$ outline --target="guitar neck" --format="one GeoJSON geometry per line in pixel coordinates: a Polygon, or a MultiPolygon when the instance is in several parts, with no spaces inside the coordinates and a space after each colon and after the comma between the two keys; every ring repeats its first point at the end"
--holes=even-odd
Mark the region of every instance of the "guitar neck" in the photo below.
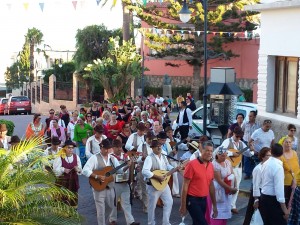
{"type": "Polygon", "coordinates": [[[169,176],[173,174],[173,173],[177,171],[177,168],[173,168],[172,170],[168,171],[169,172],[165,174],[165,176],[169,176]]]}
{"type": "Polygon", "coordinates": [[[104,175],[107,177],[108,177],[114,174],[120,169],[127,165],[127,162],[124,162],[124,163],[116,167],[104,175]]]}

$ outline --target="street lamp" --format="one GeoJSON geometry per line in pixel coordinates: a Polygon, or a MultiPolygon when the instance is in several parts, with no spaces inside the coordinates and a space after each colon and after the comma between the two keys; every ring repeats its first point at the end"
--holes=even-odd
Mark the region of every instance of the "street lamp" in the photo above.
{"type": "Polygon", "coordinates": [[[191,12],[188,7],[186,1],[187,0],[184,0],[182,9],[179,11],[179,15],[180,19],[183,23],[187,23],[190,20],[191,16],[191,12]]]}
{"type": "MultiPolygon", "coordinates": [[[[203,134],[206,135],[207,125],[207,95],[206,91],[207,87],[207,58],[208,60],[207,53],[207,1],[209,0],[202,0],[202,2],[204,13],[204,41],[203,45],[204,51],[204,84],[203,103],[203,134]]],[[[183,5],[183,6],[180,12],[179,11],[180,20],[184,23],[188,22],[191,16],[191,12],[188,8],[186,2],[186,0],[184,0],[183,5]]]]}

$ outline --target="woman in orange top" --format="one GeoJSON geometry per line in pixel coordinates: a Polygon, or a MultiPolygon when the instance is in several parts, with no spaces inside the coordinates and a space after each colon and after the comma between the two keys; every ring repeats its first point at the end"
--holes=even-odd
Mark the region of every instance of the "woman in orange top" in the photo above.
{"type": "Polygon", "coordinates": [[[284,173],[285,177],[284,182],[285,199],[286,205],[287,205],[290,199],[290,197],[293,185],[295,186],[296,184],[295,175],[299,170],[299,165],[297,153],[296,151],[292,150],[292,142],[291,138],[287,137],[286,137],[283,142],[283,154],[280,159],[283,163],[284,173]]]}
{"type": "Polygon", "coordinates": [[[44,127],[41,121],[41,114],[34,114],[33,118],[33,122],[29,123],[26,129],[25,135],[26,137],[26,139],[37,138],[35,137],[40,137],[42,141],[42,138],[44,134],[44,127]]]}

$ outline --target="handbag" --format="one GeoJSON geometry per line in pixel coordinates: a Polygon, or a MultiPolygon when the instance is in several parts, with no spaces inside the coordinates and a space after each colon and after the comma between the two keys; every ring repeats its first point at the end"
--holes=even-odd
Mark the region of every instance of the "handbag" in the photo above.
{"type": "Polygon", "coordinates": [[[264,225],[261,215],[259,211],[259,210],[256,209],[253,214],[251,220],[250,225],[264,225]]]}

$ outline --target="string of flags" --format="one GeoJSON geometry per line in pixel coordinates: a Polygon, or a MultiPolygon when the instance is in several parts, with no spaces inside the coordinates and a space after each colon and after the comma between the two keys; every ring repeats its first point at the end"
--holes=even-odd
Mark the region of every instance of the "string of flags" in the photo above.
{"type": "MultiPolygon", "coordinates": [[[[147,33],[151,33],[159,35],[164,35],[187,34],[196,35],[198,36],[205,33],[203,32],[205,31],[187,30],[177,30],[169,29],[149,28],[140,28],[139,30],[142,35],[144,35],[147,33]]],[[[228,32],[218,31],[220,32],[212,31],[207,31],[207,35],[208,34],[215,36],[217,35],[221,37],[243,38],[259,38],[259,34],[252,31],[234,32],[228,32]]]]}
{"type": "MultiPolygon", "coordinates": [[[[82,6],[83,4],[84,6],[85,0],[77,1],[78,0],[71,0],[70,2],[70,6],[74,8],[74,10],[76,10],[78,5],[78,1],[82,6]]],[[[27,10],[33,5],[37,3],[30,3],[30,0],[27,0],[22,3],[24,10],[27,10]]],[[[41,2],[38,2],[39,7],[41,11],[43,13],[47,3],[43,1],[39,1],[41,2]]],[[[20,4],[18,3],[12,3],[10,2],[5,4],[7,9],[10,10],[12,10],[16,4],[20,4]]],[[[98,7],[99,5],[101,0],[93,0],[98,7]]]]}

